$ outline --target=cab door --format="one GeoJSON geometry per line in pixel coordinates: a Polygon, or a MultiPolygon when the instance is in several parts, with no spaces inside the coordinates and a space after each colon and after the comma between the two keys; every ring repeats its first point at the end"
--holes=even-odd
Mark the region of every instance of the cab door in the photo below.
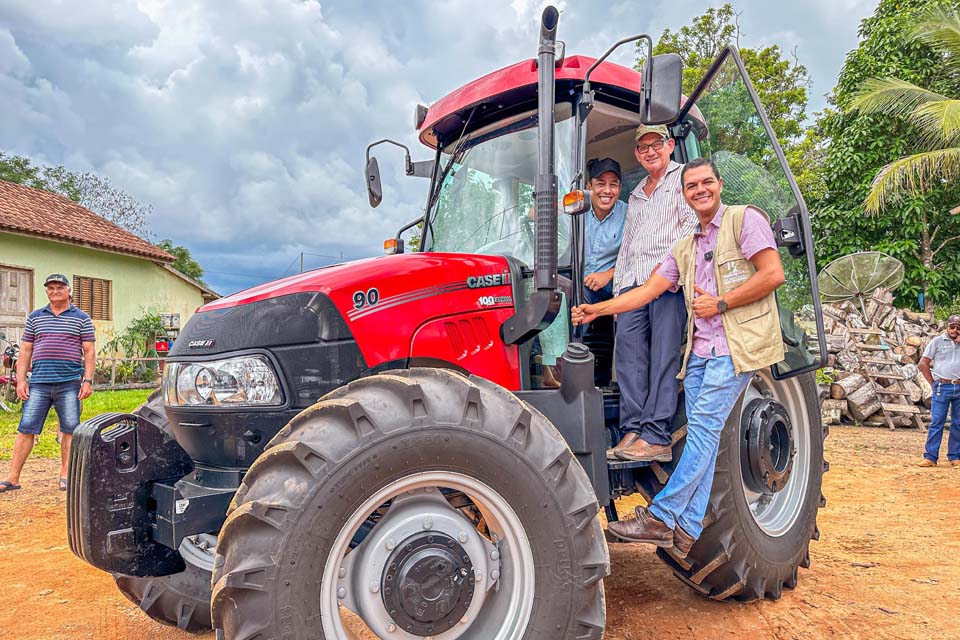
{"type": "Polygon", "coordinates": [[[688,158],[708,157],[716,164],[723,182],[723,202],[728,205],[751,204],[761,208],[770,216],[785,272],[786,282],[776,293],[786,352],[785,360],[772,367],[774,378],[784,379],[825,366],[827,355],[820,300],[817,285],[812,233],[808,209],[736,48],[731,46],[723,50],[704,78],[684,105],[679,118],[688,158]]]}

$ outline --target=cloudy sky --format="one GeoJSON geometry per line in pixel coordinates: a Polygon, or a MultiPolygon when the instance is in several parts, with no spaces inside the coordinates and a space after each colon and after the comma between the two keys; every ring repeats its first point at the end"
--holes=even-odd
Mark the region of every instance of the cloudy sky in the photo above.
{"type": "MultiPolygon", "coordinates": [[[[365,144],[388,136],[414,147],[413,105],[430,103],[472,79],[535,54],[541,0],[432,1],[164,0],[5,0],[0,3],[0,151],[27,156],[37,162],[99,173],[153,209],[152,233],[188,247],[206,269],[205,281],[224,294],[298,270],[302,251],[306,268],[380,253],[383,239],[422,212],[426,181],[402,176],[402,153],[389,149],[378,154],[384,178],[385,201],[374,211],[367,203],[362,169],[365,144]]],[[[764,0],[738,0],[743,46],[777,45],[796,52],[812,77],[811,112],[822,107],[847,52],[856,46],[858,22],[874,10],[874,0],[810,0],[778,4],[764,0]]],[[[560,37],[571,52],[597,56],[621,36],[679,28],[717,2],[698,0],[561,1],[560,37]]],[[[613,60],[629,66],[633,54],[626,46],[613,60]]],[[[430,157],[420,147],[414,159],[430,157]]]]}

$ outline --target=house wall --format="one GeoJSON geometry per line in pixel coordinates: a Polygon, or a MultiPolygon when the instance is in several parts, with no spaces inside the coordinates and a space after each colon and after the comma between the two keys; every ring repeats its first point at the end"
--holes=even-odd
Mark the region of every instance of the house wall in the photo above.
{"type": "Polygon", "coordinates": [[[97,339],[101,344],[112,338],[116,331],[122,331],[135,318],[147,311],[158,313],[180,313],[181,327],[203,302],[201,292],[198,288],[179,278],[148,259],[122,255],[75,245],[0,232],[0,263],[8,266],[34,269],[34,306],[39,307],[45,305],[47,300],[42,281],[49,273],[62,273],[72,281],[74,275],[112,280],[113,321],[96,321],[97,339]]]}

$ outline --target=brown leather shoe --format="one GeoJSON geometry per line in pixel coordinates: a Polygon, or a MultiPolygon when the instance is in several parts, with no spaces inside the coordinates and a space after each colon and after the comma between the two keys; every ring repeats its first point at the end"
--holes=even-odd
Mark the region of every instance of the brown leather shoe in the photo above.
{"type": "Polygon", "coordinates": [[[649,543],[659,547],[670,548],[674,543],[674,531],[661,521],[652,516],[644,506],[635,508],[636,518],[612,522],[608,523],[608,531],[618,538],[627,542],[649,543]]]}
{"type": "Polygon", "coordinates": [[[924,458],[919,464],[918,466],[923,467],[933,467],[937,466],[937,462],[924,458]]]}
{"type": "Polygon", "coordinates": [[[675,526],[674,533],[673,545],[676,556],[680,558],[686,557],[695,542],[695,539],[684,531],[680,526],[675,526]]]}
{"type": "Polygon", "coordinates": [[[654,461],[663,462],[668,462],[672,460],[672,451],[670,445],[657,445],[651,444],[641,438],[637,438],[634,442],[619,449],[616,454],[620,459],[633,461],[650,462],[654,461]]]}
{"type": "Polygon", "coordinates": [[[612,448],[607,450],[606,454],[607,460],[622,460],[618,457],[617,453],[624,448],[633,444],[641,438],[638,433],[630,431],[626,433],[618,444],[612,448]]]}

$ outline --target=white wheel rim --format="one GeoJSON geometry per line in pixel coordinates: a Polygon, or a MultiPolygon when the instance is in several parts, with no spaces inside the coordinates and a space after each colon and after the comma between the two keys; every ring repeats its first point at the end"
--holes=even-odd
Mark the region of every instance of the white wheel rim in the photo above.
{"type": "MultiPolygon", "coordinates": [[[[498,591],[490,593],[480,610],[483,615],[442,633],[432,636],[433,640],[451,640],[458,637],[467,640],[519,640],[526,630],[534,604],[535,588],[535,567],[532,549],[519,517],[509,504],[498,492],[479,480],[459,473],[434,471],[412,474],[387,485],[366,499],[354,512],[342,527],[325,561],[321,585],[320,610],[323,633],[326,638],[344,639],[352,637],[344,628],[337,591],[340,566],[354,536],[371,513],[387,501],[406,492],[431,487],[447,488],[460,491],[470,497],[484,515],[489,529],[497,534],[500,542],[500,560],[502,569],[498,591]]],[[[398,629],[386,635],[386,629],[371,629],[379,638],[418,638],[398,629]]]]}

